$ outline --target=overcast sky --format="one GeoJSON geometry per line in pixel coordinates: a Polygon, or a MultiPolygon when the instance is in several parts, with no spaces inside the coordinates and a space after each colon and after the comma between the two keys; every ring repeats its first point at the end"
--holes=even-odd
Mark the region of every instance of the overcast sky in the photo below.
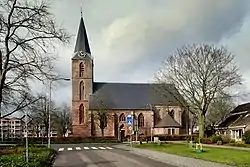
{"type": "MultiPolygon", "coordinates": [[[[244,78],[244,84],[245,88],[241,90],[240,94],[250,92],[250,68],[249,64],[250,60],[250,0],[144,0],[60,0],[55,2],[52,8],[58,23],[63,25],[71,34],[76,35],[80,20],[80,7],[82,6],[91,49],[95,64],[94,79],[96,81],[129,82],[151,82],[163,59],[173,52],[177,48],[185,44],[202,43],[213,43],[225,45],[232,52],[236,55],[236,59],[244,78]]],[[[73,53],[75,38],[74,38],[69,48],[59,48],[60,58],[56,66],[62,76],[71,77],[71,58],[73,53]]],[[[58,102],[70,102],[71,98],[71,83],[63,83],[57,86],[54,95],[58,102]]],[[[238,100],[245,101],[250,101],[244,95],[238,100]]]]}

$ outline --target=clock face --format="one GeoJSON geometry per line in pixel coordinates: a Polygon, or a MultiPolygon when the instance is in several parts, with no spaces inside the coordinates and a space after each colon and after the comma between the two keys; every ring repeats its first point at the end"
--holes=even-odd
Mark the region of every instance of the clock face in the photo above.
{"type": "Polygon", "coordinates": [[[85,58],[87,54],[85,52],[81,51],[79,52],[79,56],[85,58]]]}

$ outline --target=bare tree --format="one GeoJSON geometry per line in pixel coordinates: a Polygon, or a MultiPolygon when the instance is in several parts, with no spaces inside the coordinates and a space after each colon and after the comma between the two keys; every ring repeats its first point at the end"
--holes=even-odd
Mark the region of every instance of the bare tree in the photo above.
{"type": "Polygon", "coordinates": [[[208,110],[206,117],[206,124],[208,124],[213,127],[218,123],[223,120],[224,120],[227,115],[228,117],[228,115],[236,106],[233,101],[232,97],[228,96],[218,97],[212,100],[211,104],[208,110]]]}
{"type": "MultiPolygon", "coordinates": [[[[173,94],[173,92],[167,83],[173,84],[180,93],[187,103],[187,104],[181,103],[191,109],[189,110],[198,117],[199,121],[199,136],[203,137],[204,135],[205,117],[210,105],[214,99],[224,91],[228,89],[237,84],[240,84],[242,79],[241,75],[239,75],[237,67],[234,62],[234,55],[228,53],[224,47],[216,47],[209,45],[198,45],[186,46],[180,49],[177,49],[176,53],[167,58],[164,62],[162,68],[158,72],[156,76],[156,81],[162,84],[161,91],[164,94],[173,94]]],[[[182,102],[181,97],[175,96],[177,101],[182,102]]]]}
{"type": "MultiPolygon", "coordinates": [[[[39,94],[38,96],[40,100],[34,103],[29,106],[29,114],[34,121],[35,119],[36,125],[33,126],[44,128],[44,135],[46,135],[47,136],[49,128],[49,99],[46,95],[42,94],[39,94]]],[[[54,102],[52,101],[51,105],[51,109],[50,113],[51,117],[51,127],[54,128],[56,124],[56,120],[57,116],[56,114],[58,110],[58,108],[56,107],[54,102]]]]}
{"type": "Polygon", "coordinates": [[[70,117],[71,119],[70,112],[70,108],[67,103],[63,103],[62,106],[58,107],[58,112],[55,113],[55,126],[57,129],[59,134],[63,136],[64,138],[67,131],[71,129],[71,122],[72,124],[70,117]]]}
{"type": "Polygon", "coordinates": [[[99,125],[97,126],[101,129],[101,133],[103,137],[104,135],[104,131],[107,126],[108,119],[111,118],[112,114],[110,113],[108,109],[108,105],[105,102],[101,97],[97,97],[96,95],[95,100],[96,98],[97,110],[96,108],[94,112],[93,110],[93,119],[96,125],[99,125]]]}
{"type": "Polygon", "coordinates": [[[64,44],[68,43],[70,38],[69,34],[63,29],[57,26],[53,15],[50,11],[50,5],[47,0],[32,1],[28,0],[24,0],[20,1],[16,0],[2,0],[0,4],[0,111],[4,110],[3,106],[9,106],[8,110],[13,107],[12,111],[6,110],[6,115],[0,115],[0,118],[5,117],[28,106],[38,100],[31,97],[29,80],[35,80],[44,81],[49,77],[51,78],[53,74],[53,70],[52,61],[57,57],[53,54],[55,46],[60,42],[64,44]]]}

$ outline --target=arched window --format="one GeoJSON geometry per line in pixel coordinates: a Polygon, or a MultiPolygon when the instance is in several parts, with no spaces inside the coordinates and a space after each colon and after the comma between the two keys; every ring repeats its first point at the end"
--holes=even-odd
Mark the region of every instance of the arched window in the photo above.
{"type": "Polygon", "coordinates": [[[79,108],[79,124],[85,123],[84,122],[84,107],[82,103],[79,108]]]}
{"type": "Polygon", "coordinates": [[[174,110],[171,110],[168,114],[174,119],[174,110]]]}
{"type": "Polygon", "coordinates": [[[84,83],[82,80],[79,85],[79,99],[82,100],[84,99],[84,83]]]}
{"type": "Polygon", "coordinates": [[[84,73],[84,63],[82,61],[79,65],[79,77],[83,77],[84,73]]]}
{"type": "Polygon", "coordinates": [[[126,121],[126,117],[125,117],[124,113],[122,113],[119,118],[120,123],[121,122],[126,121]]]}
{"type": "Polygon", "coordinates": [[[144,127],[144,117],[142,113],[140,113],[138,117],[138,127],[144,127]]]}

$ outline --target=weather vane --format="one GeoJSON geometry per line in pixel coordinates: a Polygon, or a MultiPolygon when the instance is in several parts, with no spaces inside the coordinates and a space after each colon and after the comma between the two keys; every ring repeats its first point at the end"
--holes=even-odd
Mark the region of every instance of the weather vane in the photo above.
{"type": "Polygon", "coordinates": [[[82,6],[81,7],[80,11],[81,9],[81,17],[83,17],[82,6]]]}

